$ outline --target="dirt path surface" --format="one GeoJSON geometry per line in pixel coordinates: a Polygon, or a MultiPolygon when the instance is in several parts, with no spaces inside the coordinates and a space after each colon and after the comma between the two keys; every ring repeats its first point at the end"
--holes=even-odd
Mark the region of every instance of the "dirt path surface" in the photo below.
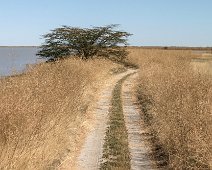
{"type": "Polygon", "coordinates": [[[156,167],[156,163],[150,158],[149,153],[151,153],[151,149],[149,144],[148,143],[148,138],[152,136],[148,136],[148,130],[145,128],[143,120],[141,118],[140,111],[136,102],[135,90],[134,86],[136,83],[136,79],[138,75],[137,72],[126,79],[122,87],[122,94],[123,112],[125,119],[126,126],[128,133],[128,138],[129,148],[131,159],[131,169],[134,170],[150,170],[157,169],[156,167]]]}
{"type": "MultiPolygon", "coordinates": [[[[108,128],[109,114],[111,107],[112,93],[119,81],[128,75],[130,75],[124,81],[122,85],[121,97],[123,106],[123,112],[127,130],[130,156],[130,169],[137,170],[142,170],[157,169],[155,164],[153,160],[148,156],[151,151],[147,141],[148,139],[148,133],[145,128],[142,122],[139,110],[135,101],[136,101],[134,84],[136,83],[137,74],[136,70],[129,70],[120,74],[114,75],[112,79],[108,81],[105,87],[99,95],[99,100],[94,107],[93,112],[93,123],[91,126],[92,128],[86,136],[85,141],[76,160],[74,167],[67,167],[63,170],[95,170],[100,169],[104,149],[103,146],[105,142],[106,132],[108,128]]],[[[129,169],[128,167],[124,169],[129,169]]]]}
{"type": "Polygon", "coordinates": [[[108,118],[108,114],[110,106],[111,97],[113,89],[117,82],[125,76],[134,72],[136,71],[134,70],[129,70],[121,74],[119,74],[113,77],[113,79],[109,81],[106,87],[105,87],[100,95],[100,99],[97,104],[96,108],[94,112],[95,121],[92,129],[88,135],[84,144],[81,151],[77,161],[76,166],[76,167],[72,169],[83,170],[95,170],[99,168],[101,158],[102,158],[104,139],[107,127],[108,118]]]}

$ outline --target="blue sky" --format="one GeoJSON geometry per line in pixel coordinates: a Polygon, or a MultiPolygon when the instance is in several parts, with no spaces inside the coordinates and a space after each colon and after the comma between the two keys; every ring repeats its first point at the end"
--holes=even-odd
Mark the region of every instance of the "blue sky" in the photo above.
{"type": "Polygon", "coordinates": [[[127,31],[133,34],[129,41],[131,45],[143,45],[180,46],[212,46],[212,0],[0,0],[0,45],[40,45],[43,41],[40,35],[47,33],[52,29],[64,25],[84,27],[108,25],[109,24],[121,24],[120,29],[127,31]]]}

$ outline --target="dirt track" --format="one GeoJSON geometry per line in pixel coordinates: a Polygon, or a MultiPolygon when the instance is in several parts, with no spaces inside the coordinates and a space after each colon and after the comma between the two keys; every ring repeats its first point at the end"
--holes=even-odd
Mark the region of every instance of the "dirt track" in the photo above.
{"type": "Polygon", "coordinates": [[[124,81],[121,96],[123,103],[123,112],[128,133],[129,152],[131,160],[130,163],[131,169],[154,169],[155,164],[148,156],[148,152],[150,152],[150,149],[148,145],[142,137],[144,137],[143,134],[146,133],[144,127],[140,122],[140,114],[134,102],[135,100],[133,84],[135,84],[137,76],[136,70],[129,70],[120,74],[114,75],[112,79],[108,82],[105,88],[101,91],[100,95],[99,100],[96,104],[94,111],[94,119],[92,127],[90,131],[87,135],[84,142],[83,146],[80,150],[79,156],[77,157],[76,162],[74,167],[67,167],[62,169],[90,170],[95,170],[100,169],[100,165],[102,160],[103,152],[104,148],[103,148],[106,131],[108,126],[109,117],[109,113],[111,105],[112,92],[117,82],[127,75],[131,75],[124,81]]]}

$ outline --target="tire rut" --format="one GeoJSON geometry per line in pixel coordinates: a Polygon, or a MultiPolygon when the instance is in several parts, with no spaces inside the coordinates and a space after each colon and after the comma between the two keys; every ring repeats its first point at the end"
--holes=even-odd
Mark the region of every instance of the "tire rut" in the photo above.
{"type": "Polygon", "coordinates": [[[123,113],[125,118],[125,123],[127,128],[128,134],[128,138],[129,148],[131,159],[131,169],[134,170],[154,170],[158,169],[156,163],[153,158],[154,157],[150,156],[152,149],[148,140],[152,137],[145,125],[143,120],[141,119],[140,108],[139,110],[138,105],[136,102],[136,98],[134,85],[135,85],[138,74],[136,73],[132,75],[123,83],[122,92],[123,113]]]}

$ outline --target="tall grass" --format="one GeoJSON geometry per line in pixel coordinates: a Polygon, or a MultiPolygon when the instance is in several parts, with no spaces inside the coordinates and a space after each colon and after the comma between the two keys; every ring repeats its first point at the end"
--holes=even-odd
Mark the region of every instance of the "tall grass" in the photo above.
{"type": "Polygon", "coordinates": [[[65,155],[69,152],[75,152],[75,148],[79,140],[79,133],[82,132],[82,124],[86,117],[86,109],[92,102],[96,90],[101,86],[100,83],[104,81],[107,77],[109,70],[116,66],[110,62],[102,60],[94,60],[86,62],[75,59],[71,59],[53,63],[46,63],[37,65],[30,68],[23,75],[8,77],[0,80],[0,155],[0,169],[21,169],[19,170],[28,169],[33,170],[46,169],[50,169],[58,166],[65,155]]]}
{"type": "Polygon", "coordinates": [[[210,169],[212,166],[212,90],[212,80],[211,75],[195,71],[192,67],[191,60],[195,56],[189,51],[160,50],[134,49],[129,49],[130,53],[129,60],[134,63],[140,66],[139,76],[138,97],[147,116],[148,122],[151,126],[152,130],[159,140],[158,142],[162,145],[168,156],[169,169],[210,169]]]}

